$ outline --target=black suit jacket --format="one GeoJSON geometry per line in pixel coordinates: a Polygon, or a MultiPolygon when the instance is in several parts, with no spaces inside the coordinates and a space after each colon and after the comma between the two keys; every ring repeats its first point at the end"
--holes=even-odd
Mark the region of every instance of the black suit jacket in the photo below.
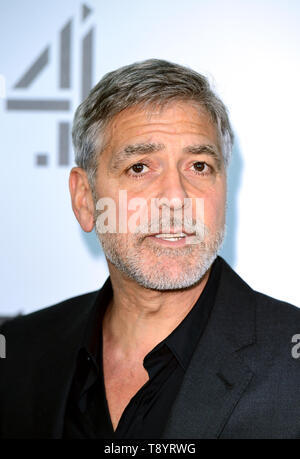
{"type": "MultiPolygon", "coordinates": [[[[162,438],[183,439],[226,438],[300,438],[300,359],[293,358],[291,351],[293,345],[292,336],[300,333],[300,309],[254,291],[222,260],[222,271],[215,306],[205,331],[194,353],[171,412],[162,438]]],[[[75,365],[75,358],[90,311],[102,290],[66,300],[59,304],[7,322],[0,331],[6,336],[7,358],[0,361],[0,437],[5,438],[60,438],[62,434],[65,407],[75,365]]]]}

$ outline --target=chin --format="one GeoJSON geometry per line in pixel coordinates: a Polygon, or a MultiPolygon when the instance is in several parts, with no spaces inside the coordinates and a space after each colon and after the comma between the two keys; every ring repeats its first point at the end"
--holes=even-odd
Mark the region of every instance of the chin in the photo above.
{"type": "Polygon", "coordinates": [[[127,274],[140,285],[146,288],[160,291],[173,290],[180,290],[189,288],[198,284],[206,273],[208,269],[206,265],[196,266],[193,267],[189,266],[187,270],[187,264],[183,267],[174,266],[174,260],[173,263],[164,267],[164,263],[158,263],[154,269],[145,269],[145,264],[143,268],[139,269],[127,274]]]}
{"type": "Polygon", "coordinates": [[[180,279],[176,278],[176,279],[165,276],[158,278],[153,278],[149,277],[137,278],[134,279],[137,283],[145,288],[153,290],[162,291],[171,291],[187,289],[192,287],[200,282],[201,278],[191,279],[182,278],[180,279]]]}

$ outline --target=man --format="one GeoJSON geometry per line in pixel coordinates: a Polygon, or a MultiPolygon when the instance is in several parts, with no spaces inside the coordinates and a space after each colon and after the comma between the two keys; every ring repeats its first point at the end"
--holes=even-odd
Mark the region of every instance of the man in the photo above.
{"type": "Polygon", "coordinates": [[[75,113],[73,137],[77,166],[71,170],[69,183],[73,210],[83,230],[88,232],[95,228],[107,259],[110,276],[100,291],[83,295],[6,323],[1,330],[7,341],[7,358],[1,361],[0,396],[0,431],[2,437],[95,438],[300,438],[300,362],[293,347],[300,330],[300,312],[297,308],[254,291],[217,255],[225,234],[226,185],[227,171],[233,137],[226,109],[203,76],[187,68],[161,60],[149,60],[121,68],[106,75],[94,88],[75,113]]]}

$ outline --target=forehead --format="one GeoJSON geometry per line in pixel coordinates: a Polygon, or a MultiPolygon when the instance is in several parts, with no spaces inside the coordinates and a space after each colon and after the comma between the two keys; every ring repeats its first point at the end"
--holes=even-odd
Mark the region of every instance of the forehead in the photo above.
{"type": "Polygon", "coordinates": [[[105,133],[105,143],[112,154],[121,147],[124,147],[128,143],[139,141],[151,141],[156,140],[160,137],[168,142],[195,141],[203,140],[213,143],[218,147],[220,143],[218,129],[205,109],[189,102],[181,102],[176,101],[163,107],[155,107],[151,106],[142,108],[138,106],[125,109],[114,117],[107,126],[105,133]]]}

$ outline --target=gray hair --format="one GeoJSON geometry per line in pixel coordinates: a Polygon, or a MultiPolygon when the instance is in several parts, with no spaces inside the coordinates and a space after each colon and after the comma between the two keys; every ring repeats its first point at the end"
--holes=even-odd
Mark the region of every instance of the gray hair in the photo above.
{"type": "Polygon", "coordinates": [[[76,164],[87,172],[91,185],[93,185],[97,169],[99,155],[103,146],[104,130],[111,119],[123,110],[132,106],[140,105],[144,108],[148,106],[158,106],[163,107],[173,101],[188,101],[195,102],[206,109],[212,120],[218,127],[221,138],[224,163],[228,166],[233,143],[233,134],[226,107],[213,91],[207,79],[202,75],[186,67],[163,60],[151,59],[122,67],[105,75],[90,92],[88,96],[77,108],[74,118],[72,133],[76,164]]]}

